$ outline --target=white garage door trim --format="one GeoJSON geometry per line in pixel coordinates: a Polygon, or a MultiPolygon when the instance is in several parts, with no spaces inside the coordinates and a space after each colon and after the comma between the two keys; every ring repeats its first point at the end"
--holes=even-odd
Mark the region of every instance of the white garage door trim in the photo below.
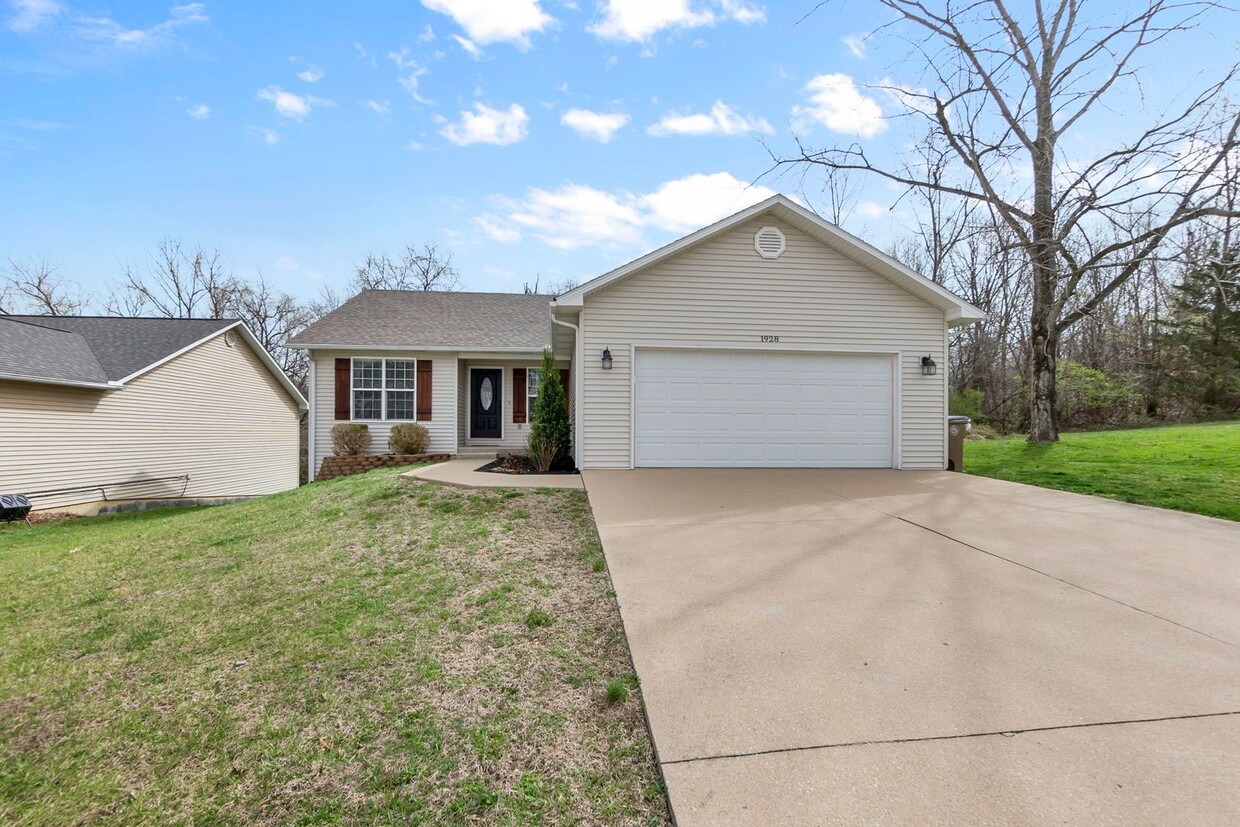
{"type": "Polygon", "coordinates": [[[629,399],[629,469],[636,468],[637,422],[636,418],[638,350],[681,351],[712,351],[723,352],[750,351],[810,354],[817,355],[857,355],[886,357],[890,360],[892,401],[891,420],[891,469],[902,469],[902,374],[903,352],[896,350],[878,350],[870,348],[852,348],[836,346],[820,348],[790,343],[739,343],[722,345],[714,343],[678,343],[650,342],[639,345],[630,343],[629,350],[630,380],[629,399]]]}

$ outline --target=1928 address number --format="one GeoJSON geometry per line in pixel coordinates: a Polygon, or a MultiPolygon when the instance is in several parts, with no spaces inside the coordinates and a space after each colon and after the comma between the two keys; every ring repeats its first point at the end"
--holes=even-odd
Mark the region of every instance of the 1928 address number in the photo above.
{"type": "Polygon", "coordinates": [[[760,335],[760,341],[764,343],[777,343],[780,341],[780,337],[777,335],[760,335]]]}

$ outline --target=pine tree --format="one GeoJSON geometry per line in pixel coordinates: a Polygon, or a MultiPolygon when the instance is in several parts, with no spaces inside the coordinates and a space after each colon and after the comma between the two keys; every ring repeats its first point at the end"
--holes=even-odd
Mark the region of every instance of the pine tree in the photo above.
{"type": "Polygon", "coordinates": [[[1234,250],[1222,255],[1213,247],[1202,261],[1193,263],[1186,269],[1182,283],[1176,286],[1171,305],[1171,317],[1165,339],[1173,351],[1169,382],[1182,398],[1194,402],[1208,413],[1240,411],[1240,259],[1234,250]]]}
{"type": "Polygon", "coordinates": [[[560,381],[553,353],[545,349],[540,375],[539,387],[532,414],[528,445],[531,460],[537,465],[545,464],[549,467],[538,470],[559,469],[569,470],[573,467],[572,429],[570,422],[566,395],[560,381]]]}

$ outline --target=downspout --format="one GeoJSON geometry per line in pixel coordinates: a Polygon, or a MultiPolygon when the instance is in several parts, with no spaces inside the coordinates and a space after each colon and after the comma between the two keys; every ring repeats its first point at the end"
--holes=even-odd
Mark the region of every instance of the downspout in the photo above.
{"type": "MultiPolygon", "coordinates": [[[[576,466],[580,471],[581,465],[581,401],[583,390],[582,386],[581,359],[579,355],[582,345],[579,325],[558,319],[554,312],[556,304],[553,299],[549,304],[549,314],[551,322],[571,329],[574,333],[574,340],[572,361],[574,398],[573,403],[574,410],[573,423],[574,461],[576,466]]],[[[554,340],[552,346],[554,350],[554,340]]]]}
{"type": "Polygon", "coordinates": [[[317,404],[315,375],[317,367],[313,351],[307,350],[308,362],[308,381],[309,407],[307,419],[307,456],[306,460],[307,468],[307,484],[314,482],[315,478],[315,427],[316,423],[315,410],[317,404]]]}

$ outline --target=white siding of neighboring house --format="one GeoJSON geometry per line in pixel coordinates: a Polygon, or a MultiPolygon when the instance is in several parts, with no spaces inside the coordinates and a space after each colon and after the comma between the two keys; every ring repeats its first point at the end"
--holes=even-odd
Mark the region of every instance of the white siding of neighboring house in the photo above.
{"type": "Polygon", "coordinates": [[[922,376],[920,358],[928,352],[943,367],[946,326],[944,313],[816,240],[767,215],[587,297],[581,315],[583,346],[582,466],[586,468],[628,468],[631,464],[631,345],[760,346],[760,336],[780,336],[776,349],[901,351],[902,408],[900,416],[902,468],[937,469],[945,468],[945,368],[933,377],[922,376]],[[753,250],[754,233],[763,226],[778,226],[786,236],[787,250],[777,259],[764,259],[753,250]],[[615,368],[601,371],[598,359],[604,347],[610,348],[615,368]]]}
{"type": "MultiPolygon", "coordinates": [[[[324,457],[332,456],[331,428],[340,422],[334,419],[335,358],[386,358],[432,360],[432,419],[418,423],[427,428],[430,438],[428,453],[455,453],[457,449],[458,419],[456,407],[458,374],[457,354],[453,352],[405,351],[347,351],[315,350],[310,353],[315,378],[312,405],[314,409],[314,468],[316,472],[324,457]]],[[[388,439],[393,421],[366,421],[372,437],[371,454],[389,453],[388,439]]]]}
{"type": "MultiPolygon", "coordinates": [[[[108,484],[108,499],[160,499],[181,497],[182,483],[134,485],[132,481],[188,474],[191,478],[183,493],[186,498],[227,498],[271,493],[298,486],[299,416],[297,404],[246,343],[234,334],[230,347],[222,334],[133,380],[120,390],[102,391],[0,381],[0,492],[23,492],[108,484]]],[[[95,502],[102,498],[95,492],[34,501],[36,508],[61,508],[95,502]]]]}

